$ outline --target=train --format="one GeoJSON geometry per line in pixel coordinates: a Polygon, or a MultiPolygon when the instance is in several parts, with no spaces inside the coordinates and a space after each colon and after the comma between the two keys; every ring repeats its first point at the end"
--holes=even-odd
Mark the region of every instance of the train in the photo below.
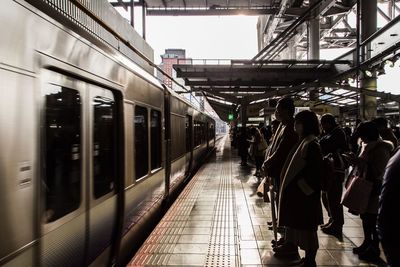
{"type": "Polygon", "coordinates": [[[188,176],[215,146],[215,120],[163,85],[153,76],[109,46],[96,43],[84,37],[30,3],[22,0],[3,0],[0,12],[0,93],[2,100],[0,107],[0,221],[1,236],[0,251],[0,266],[120,266],[125,264],[132,255],[133,248],[137,246],[146,225],[153,223],[159,212],[185,182],[188,176]]]}

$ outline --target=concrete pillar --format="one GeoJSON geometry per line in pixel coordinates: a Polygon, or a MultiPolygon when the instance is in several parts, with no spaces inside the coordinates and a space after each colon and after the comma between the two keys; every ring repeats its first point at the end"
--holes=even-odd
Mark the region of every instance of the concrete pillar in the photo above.
{"type": "MultiPolygon", "coordinates": [[[[377,28],[377,0],[360,0],[361,10],[361,21],[359,25],[361,26],[361,43],[374,33],[376,32],[377,28]]],[[[376,97],[369,96],[361,93],[360,98],[360,115],[362,119],[369,120],[377,116],[377,104],[376,97]]],[[[360,79],[360,88],[365,89],[376,91],[377,89],[377,79],[374,73],[372,77],[368,77],[362,72],[360,79]]],[[[364,61],[371,57],[367,54],[361,54],[361,60],[364,61]]],[[[363,53],[370,53],[369,49],[364,49],[363,53]]]]}
{"type": "MultiPolygon", "coordinates": [[[[320,16],[314,13],[312,14],[311,14],[308,26],[308,59],[311,60],[319,60],[320,58],[320,16]]],[[[309,93],[309,97],[310,101],[316,101],[319,99],[318,88],[314,88],[316,89],[310,91],[309,93]]],[[[310,0],[310,6],[316,3],[318,1],[316,0],[310,0]]]]}
{"type": "MultiPolygon", "coordinates": [[[[309,43],[308,50],[308,59],[320,59],[320,19],[319,15],[315,14],[311,14],[308,27],[309,38],[308,39],[309,43]]],[[[318,1],[316,0],[310,0],[310,6],[316,3],[318,1]]]]}

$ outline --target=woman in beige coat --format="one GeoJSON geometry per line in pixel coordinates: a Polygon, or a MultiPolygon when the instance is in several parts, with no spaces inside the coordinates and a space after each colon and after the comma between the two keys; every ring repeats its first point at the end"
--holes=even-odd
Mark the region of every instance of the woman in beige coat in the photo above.
{"type": "Polygon", "coordinates": [[[316,266],[315,258],[319,246],[317,234],[318,225],[323,223],[321,200],[321,184],[323,172],[322,155],[320,147],[316,138],[319,134],[319,123],[316,114],[310,111],[302,111],[295,116],[295,120],[294,127],[299,136],[299,141],[288,157],[284,166],[281,178],[280,200],[278,212],[278,225],[286,228],[286,244],[280,247],[275,248],[274,251],[288,249],[287,246],[297,246],[306,251],[305,256],[299,263],[299,266],[316,266]]]}

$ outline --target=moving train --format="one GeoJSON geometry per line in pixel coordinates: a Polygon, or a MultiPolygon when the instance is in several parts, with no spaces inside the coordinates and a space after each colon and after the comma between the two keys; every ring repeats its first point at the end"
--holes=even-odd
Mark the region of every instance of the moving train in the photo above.
{"type": "Polygon", "coordinates": [[[2,101],[0,108],[0,219],[1,238],[0,245],[0,266],[104,266],[121,265],[127,262],[146,225],[152,222],[169,197],[177,192],[189,174],[215,145],[215,121],[170,90],[164,87],[151,75],[107,45],[101,46],[84,37],[54,19],[46,13],[23,0],[3,0],[0,9],[0,94],[2,101]]]}

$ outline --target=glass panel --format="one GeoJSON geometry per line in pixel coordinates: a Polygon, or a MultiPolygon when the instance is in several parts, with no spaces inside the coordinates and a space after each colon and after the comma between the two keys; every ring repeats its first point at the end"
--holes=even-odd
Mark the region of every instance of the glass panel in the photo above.
{"type": "Polygon", "coordinates": [[[151,114],[151,169],[161,168],[161,153],[162,149],[161,138],[161,112],[152,109],[151,114]]]}
{"type": "Polygon", "coordinates": [[[186,118],[185,122],[186,134],[186,151],[187,153],[191,151],[191,147],[192,131],[192,117],[187,115],[186,118]]]}
{"type": "Polygon", "coordinates": [[[113,94],[110,90],[102,89],[102,96],[95,96],[93,99],[94,119],[93,128],[93,178],[94,184],[93,189],[95,198],[99,198],[113,190],[115,186],[114,182],[117,178],[117,146],[118,142],[117,137],[117,119],[116,115],[117,109],[113,94]]]}
{"type": "Polygon", "coordinates": [[[135,170],[136,178],[144,177],[148,172],[149,168],[148,163],[148,121],[148,112],[146,108],[138,106],[135,106],[135,114],[134,121],[135,127],[134,131],[135,149],[135,170]]]}
{"type": "Polygon", "coordinates": [[[199,122],[195,120],[194,123],[194,147],[198,146],[199,144],[199,122]]]}
{"type": "Polygon", "coordinates": [[[58,86],[50,85],[44,93],[45,100],[44,113],[45,118],[44,125],[44,176],[43,183],[45,195],[45,222],[52,222],[79,208],[81,198],[81,101],[80,96],[78,91],[58,86]]]}

